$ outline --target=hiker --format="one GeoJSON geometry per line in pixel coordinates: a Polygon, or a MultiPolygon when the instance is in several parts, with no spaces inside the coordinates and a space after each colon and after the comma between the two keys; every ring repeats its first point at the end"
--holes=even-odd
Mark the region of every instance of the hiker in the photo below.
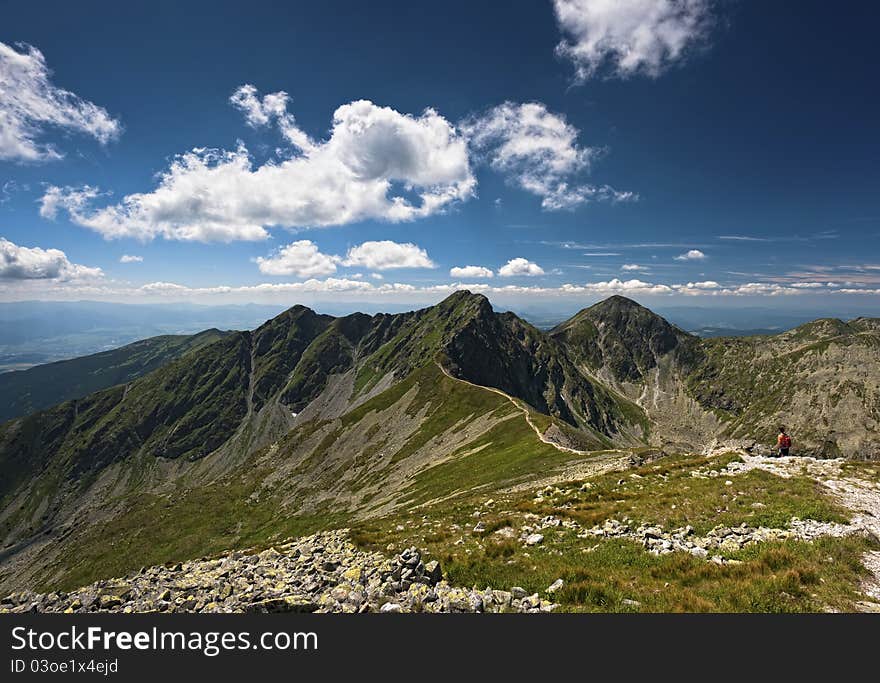
{"type": "Polygon", "coordinates": [[[786,432],[786,428],[783,426],[779,426],[779,433],[777,441],[778,453],[779,457],[788,457],[792,442],[790,437],[786,432]]]}

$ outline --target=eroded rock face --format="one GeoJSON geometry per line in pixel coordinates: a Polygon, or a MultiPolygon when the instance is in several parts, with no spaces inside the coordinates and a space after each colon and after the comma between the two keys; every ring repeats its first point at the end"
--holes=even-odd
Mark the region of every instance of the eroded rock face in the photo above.
{"type": "Polygon", "coordinates": [[[69,593],[59,592],[40,594],[27,591],[9,595],[0,600],[0,612],[53,612],[76,613],[114,612],[133,613],[158,612],[489,612],[550,612],[555,606],[536,595],[526,596],[514,591],[466,589],[452,586],[442,579],[442,569],[437,561],[424,562],[420,551],[412,547],[391,558],[378,553],[358,550],[350,541],[346,530],[337,530],[292,540],[258,553],[233,552],[222,557],[146,568],[123,578],[100,581],[69,593]]]}

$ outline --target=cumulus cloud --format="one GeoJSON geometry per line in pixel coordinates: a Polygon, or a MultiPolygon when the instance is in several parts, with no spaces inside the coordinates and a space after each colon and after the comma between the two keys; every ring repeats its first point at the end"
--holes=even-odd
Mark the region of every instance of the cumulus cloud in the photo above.
{"type": "Polygon", "coordinates": [[[135,255],[129,255],[125,254],[120,257],[119,261],[124,264],[133,263],[139,263],[144,261],[143,257],[135,255]]]}
{"type": "Polygon", "coordinates": [[[602,152],[598,149],[580,146],[577,141],[579,131],[565,120],[563,116],[549,111],[544,104],[505,102],[482,115],[468,118],[461,125],[463,133],[467,135],[473,148],[486,159],[493,169],[504,174],[516,185],[541,198],[543,208],[549,210],[572,209],[587,202],[603,200],[628,201],[637,198],[634,193],[617,191],[609,186],[597,186],[578,182],[577,174],[588,171],[592,160],[602,152]]]}
{"type": "Polygon", "coordinates": [[[462,278],[474,278],[483,279],[492,278],[494,274],[492,270],[481,266],[477,266],[467,265],[469,266],[457,267],[452,267],[449,272],[451,277],[462,278]]]}
{"type": "Polygon", "coordinates": [[[635,264],[624,264],[621,266],[621,270],[627,272],[631,272],[644,271],[648,270],[647,267],[641,265],[635,264]]]}
{"type": "Polygon", "coordinates": [[[650,283],[635,279],[623,281],[615,277],[613,280],[578,285],[566,284],[562,285],[561,290],[568,293],[587,292],[610,295],[618,293],[641,294],[668,294],[673,292],[673,288],[667,285],[650,283]]]}
{"type": "Polygon", "coordinates": [[[315,144],[308,135],[298,127],[292,114],[287,111],[290,101],[289,95],[283,91],[267,94],[261,98],[257,89],[252,84],[245,84],[236,89],[230,98],[230,103],[244,114],[246,122],[252,127],[259,128],[275,123],[284,137],[299,150],[305,151],[314,149],[315,144]]]}
{"type": "MultiPolygon", "coordinates": [[[[349,249],[345,257],[322,253],[314,242],[307,240],[300,240],[280,248],[268,257],[259,257],[255,259],[261,272],[272,275],[290,275],[312,278],[337,272],[337,264],[352,267],[362,267],[373,270],[386,270],[406,268],[431,268],[435,267],[425,250],[412,243],[397,243],[389,240],[379,241],[368,241],[349,249]]],[[[378,273],[371,273],[373,279],[383,279],[378,273]]],[[[364,275],[358,274],[351,277],[360,279],[364,275]]]]}
{"type": "Polygon", "coordinates": [[[20,51],[0,41],[0,159],[24,162],[38,162],[62,158],[63,154],[50,143],[40,142],[39,138],[51,128],[88,135],[104,144],[117,137],[122,129],[120,122],[112,118],[105,109],[53,84],[44,56],[37,48],[24,44],[18,45],[20,51]]]}
{"type": "Polygon", "coordinates": [[[380,241],[368,241],[349,249],[345,258],[340,260],[342,264],[348,266],[362,267],[372,270],[384,270],[406,268],[434,268],[435,266],[425,250],[412,243],[398,243],[387,240],[380,241]]]}
{"type": "Polygon", "coordinates": [[[692,249],[678,256],[676,256],[674,260],[679,261],[699,261],[704,260],[708,257],[701,251],[696,249],[692,249]]]}
{"type": "Polygon", "coordinates": [[[4,238],[0,238],[0,279],[15,280],[75,280],[103,277],[102,269],[89,267],[71,262],[63,251],[56,249],[43,249],[39,247],[25,247],[17,245],[4,238]]]}
{"type": "Polygon", "coordinates": [[[267,227],[305,228],[341,225],[367,220],[402,222],[433,215],[473,195],[476,183],[470,167],[467,141],[447,120],[429,108],[417,117],[361,100],[340,106],[335,112],[328,140],[312,142],[290,117],[282,117],[280,102],[288,103],[284,92],[260,98],[255,88],[233,94],[233,104],[243,112],[251,126],[283,120],[282,130],[297,152],[292,158],[255,164],[243,144],[233,151],[197,148],[176,157],[159,178],[158,185],[153,191],[128,195],[118,203],[96,208],[97,188],[47,188],[41,212],[49,218],[64,209],[73,222],[101,233],[106,238],[134,237],[145,241],[157,238],[206,242],[267,239],[267,227]]]}
{"type": "Polygon", "coordinates": [[[602,72],[609,76],[625,78],[638,74],[656,77],[671,65],[684,59],[691,47],[706,39],[712,24],[710,0],[553,0],[555,13],[563,38],[557,46],[557,54],[574,63],[576,79],[581,82],[602,72]]]}
{"type": "Polygon", "coordinates": [[[518,257],[510,260],[503,266],[498,271],[499,276],[503,277],[526,276],[539,276],[545,274],[543,269],[538,265],[522,257],[518,257]]]}
{"type": "Polygon", "coordinates": [[[300,277],[312,277],[333,274],[336,270],[337,257],[321,253],[316,244],[309,240],[299,240],[282,247],[269,257],[260,257],[256,259],[260,272],[271,275],[294,275],[300,277]]]}

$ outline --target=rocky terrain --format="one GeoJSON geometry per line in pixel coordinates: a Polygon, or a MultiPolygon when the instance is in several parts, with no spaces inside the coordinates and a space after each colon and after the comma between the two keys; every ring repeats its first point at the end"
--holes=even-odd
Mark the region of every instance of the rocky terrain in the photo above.
{"type": "MultiPolygon", "coordinates": [[[[817,460],[813,458],[771,458],[742,453],[740,462],[730,463],[725,470],[731,474],[739,474],[756,469],[763,469],[781,477],[789,477],[804,474],[817,478],[836,500],[854,514],[847,528],[880,540],[880,482],[867,480],[844,472],[845,461],[840,459],[830,460],[817,460]]],[[[880,612],[880,551],[870,550],[863,555],[862,560],[869,573],[861,587],[867,600],[859,604],[864,611],[880,612]]]]}
{"type": "Polygon", "coordinates": [[[611,519],[586,531],[583,537],[624,538],[637,541],[650,553],[660,555],[675,552],[687,552],[697,557],[709,560],[717,564],[738,563],[742,561],[729,559],[712,551],[733,552],[757,543],[775,542],[793,539],[810,541],[823,536],[843,536],[863,532],[857,525],[802,520],[796,517],[791,519],[788,528],[749,527],[744,523],[737,527],[716,526],[703,536],[695,534],[693,527],[688,526],[666,531],[661,527],[641,524],[635,529],[631,522],[611,519]]]}
{"type": "Polygon", "coordinates": [[[360,551],[351,544],[345,530],[320,533],[281,544],[258,553],[234,552],[221,557],[147,568],[120,579],[105,580],[75,591],[38,594],[31,592],[14,593],[0,599],[0,612],[38,612],[91,613],[102,612],[315,612],[319,613],[410,612],[550,612],[556,606],[536,594],[529,595],[519,586],[506,590],[457,588],[444,581],[438,561],[423,562],[419,551],[413,547],[389,559],[380,553],[360,551]]]}
{"type": "MultiPolygon", "coordinates": [[[[511,313],[496,313],[484,297],[460,291],[435,306],[410,313],[331,317],[297,305],[254,330],[218,335],[217,340],[181,348],[152,371],[153,355],[138,356],[122,383],[0,424],[0,584],[3,589],[68,589],[137,568],[251,547],[277,546],[286,538],[447,507],[474,496],[516,492],[633,468],[677,454],[700,453],[714,443],[752,442],[751,456],[773,442],[780,421],[788,425],[796,454],[871,460],[880,453],[880,325],[871,320],[819,321],[773,337],[702,340],[682,331],[633,301],[617,296],[585,309],[552,331],[542,332],[511,313]]],[[[787,517],[772,527],[749,527],[749,534],[800,533],[787,517]]],[[[117,372],[98,358],[85,363],[103,378],[117,372]]],[[[658,527],[648,518],[635,523],[614,516],[632,529],[658,527]]],[[[659,547],[680,532],[662,532],[659,547]]]]}

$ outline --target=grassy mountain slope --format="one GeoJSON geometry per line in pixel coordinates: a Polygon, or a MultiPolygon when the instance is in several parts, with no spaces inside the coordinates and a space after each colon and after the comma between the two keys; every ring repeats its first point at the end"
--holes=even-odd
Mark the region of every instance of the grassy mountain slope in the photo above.
{"type": "Polygon", "coordinates": [[[705,340],[702,344],[704,355],[702,363],[688,378],[689,391],[705,406],[717,412],[724,420],[724,435],[757,438],[773,444],[778,424],[786,425],[794,438],[796,449],[828,457],[846,456],[867,459],[880,458],[880,320],[860,319],[849,323],[825,318],[782,334],[768,337],[705,340]]]}
{"type": "Polygon", "coordinates": [[[238,332],[194,350],[140,378],[0,426],[0,585],[70,586],[144,565],[252,545],[319,528],[431,513],[475,496],[502,494],[562,474],[573,480],[654,444],[689,451],[718,436],[765,437],[765,431],[782,417],[793,429],[796,445],[807,448],[810,428],[827,438],[822,419],[850,419],[847,432],[859,441],[834,440],[843,455],[870,444],[876,429],[879,324],[875,320],[821,321],[772,338],[698,340],[633,302],[618,296],[585,310],[547,335],[511,314],[496,314],[484,297],[460,291],[433,307],[397,315],[329,317],[298,305],[251,332],[238,332]]]}
{"type": "Polygon", "coordinates": [[[435,307],[418,313],[404,324],[394,338],[364,363],[361,374],[373,380],[390,371],[400,375],[428,360],[438,360],[452,375],[482,386],[493,387],[522,400],[538,412],[554,417],[582,432],[635,443],[644,436],[644,416],[638,407],[580,372],[569,357],[565,347],[511,313],[496,314],[485,297],[460,291],[435,307]]]}
{"type": "MultiPolygon", "coordinates": [[[[720,473],[739,457],[728,454],[709,459],[693,455],[672,456],[644,464],[623,475],[619,472],[571,477],[548,486],[537,483],[524,489],[478,490],[430,507],[354,522],[352,536],[362,548],[380,551],[416,546],[441,563],[449,581],[456,585],[499,588],[522,586],[527,594],[546,595],[563,610],[595,612],[775,612],[855,611],[865,598],[860,584],[871,575],[863,564],[863,554],[880,548],[877,539],[862,535],[768,542],[716,551],[726,559],[719,564],[683,551],[657,555],[647,552],[642,541],[587,532],[594,524],[602,528],[608,520],[625,520],[633,529],[644,523],[668,530],[691,526],[696,534],[705,534],[717,526],[784,527],[793,516],[839,523],[851,517],[853,511],[844,509],[814,477],[801,473],[784,478],[760,469],[736,476],[706,476],[704,472],[720,473]],[[528,545],[522,538],[537,531],[545,538],[540,544],[528,545]],[[547,589],[561,578],[562,586],[552,594],[547,589]]],[[[877,481],[878,464],[852,463],[859,476],[877,481]]]]}
{"type": "Polygon", "coordinates": [[[536,429],[571,447],[586,450],[639,444],[645,419],[637,407],[580,374],[561,347],[512,315],[496,315],[484,297],[460,292],[435,307],[398,315],[324,317],[302,306],[294,307],[254,331],[236,333],[187,354],[138,379],[0,426],[0,531],[8,548],[27,543],[42,532],[56,537],[97,518],[118,524],[137,507],[131,500],[172,490],[198,495],[226,477],[251,477],[254,455],[274,448],[272,478],[297,482],[284,506],[298,517],[331,513],[370,514],[391,504],[418,470],[458,456],[474,439],[485,439],[472,447],[495,460],[482,477],[501,478],[510,462],[532,468],[541,452],[556,455],[561,451],[540,441],[536,429]],[[467,382],[500,388],[511,399],[473,386],[467,382]],[[517,426],[486,436],[502,422],[517,426]],[[113,510],[102,507],[109,496],[113,510]]]}
{"type": "Polygon", "coordinates": [[[119,384],[125,383],[144,375],[187,352],[218,340],[229,333],[211,329],[194,335],[166,335],[149,338],[115,349],[87,356],[36,366],[26,370],[0,373],[0,422],[35,412],[119,384]]]}
{"type": "Polygon", "coordinates": [[[782,334],[750,337],[701,339],[685,333],[642,306],[617,295],[584,310],[549,333],[567,348],[583,369],[639,404],[647,412],[657,444],[696,449],[715,438],[755,438],[771,447],[779,424],[788,426],[801,454],[871,458],[880,458],[880,325],[876,319],[861,318],[850,322],[833,319],[817,320],[782,334]]]}
{"type": "Polygon", "coordinates": [[[32,545],[0,569],[0,584],[13,585],[73,586],[101,577],[125,572],[144,565],[198,556],[227,548],[266,544],[286,536],[404,511],[429,510],[434,504],[515,485],[575,463],[601,460],[601,455],[567,453],[541,442],[515,406],[502,396],[444,375],[436,365],[427,365],[337,419],[304,421],[279,440],[247,456],[236,469],[205,483],[199,476],[204,460],[187,464],[174,481],[153,487],[141,486],[127,490],[115,484],[130,477],[132,462],[120,462],[107,469],[94,487],[110,495],[94,496],[51,534],[32,545]]]}

